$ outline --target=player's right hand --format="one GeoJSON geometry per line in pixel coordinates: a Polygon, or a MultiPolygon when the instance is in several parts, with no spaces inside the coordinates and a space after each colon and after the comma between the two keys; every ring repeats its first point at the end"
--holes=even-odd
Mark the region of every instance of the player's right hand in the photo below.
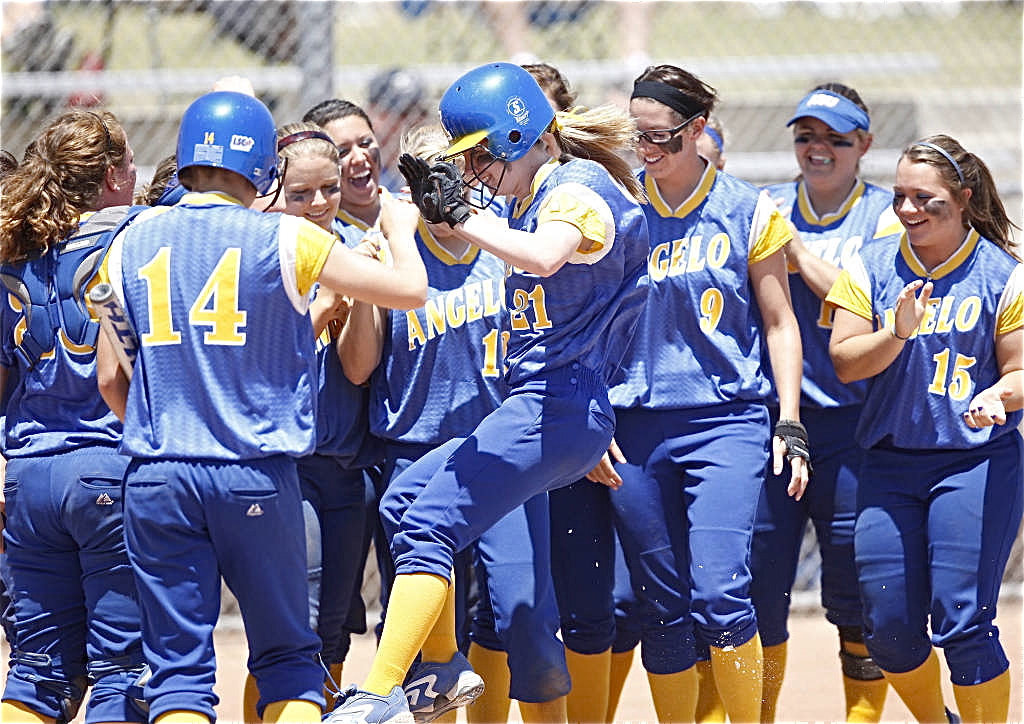
{"type": "Polygon", "coordinates": [[[621,477],[614,468],[613,462],[626,464],[626,460],[613,437],[610,444],[608,451],[604,453],[601,460],[595,468],[585,476],[588,480],[605,485],[613,489],[619,489],[623,482],[621,477]]]}

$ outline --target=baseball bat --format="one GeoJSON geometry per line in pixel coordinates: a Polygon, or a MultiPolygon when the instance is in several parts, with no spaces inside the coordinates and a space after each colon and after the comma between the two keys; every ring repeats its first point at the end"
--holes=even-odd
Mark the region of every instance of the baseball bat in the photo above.
{"type": "Polygon", "coordinates": [[[121,304],[117,298],[111,285],[107,283],[99,283],[89,293],[89,299],[99,318],[101,327],[112,344],[120,366],[129,380],[131,379],[135,360],[138,354],[139,344],[137,336],[121,304]]]}

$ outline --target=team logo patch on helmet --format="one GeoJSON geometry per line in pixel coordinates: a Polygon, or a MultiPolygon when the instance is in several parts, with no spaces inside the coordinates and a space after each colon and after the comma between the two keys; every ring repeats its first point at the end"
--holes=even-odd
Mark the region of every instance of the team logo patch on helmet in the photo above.
{"type": "Polygon", "coordinates": [[[224,147],[220,145],[206,144],[194,144],[193,163],[198,163],[203,162],[215,165],[221,164],[223,159],[224,147]]]}
{"type": "Polygon", "coordinates": [[[231,136],[230,149],[245,152],[247,153],[251,151],[256,141],[250,136],[235,134],[231,136]]]}
{"type": "Polygon", "coordinates": [[[523,99],[518,96],[513,96],[508,99],[506,107],[509,113],[516,121],[519,125],[525,125],[529,119],[529,111],[523,99]]]}

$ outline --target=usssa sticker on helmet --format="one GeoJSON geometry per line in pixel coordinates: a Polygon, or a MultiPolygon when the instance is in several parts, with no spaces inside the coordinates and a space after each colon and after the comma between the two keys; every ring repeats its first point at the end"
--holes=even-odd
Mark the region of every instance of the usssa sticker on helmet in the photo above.
{"type": "Polygon", "coordinates": [[[515,120],[520,125],[526,125],[529,121],[529,110],[524,101],[520,96],[513,96],[507,100],[506,108],[508,112],[515,120]]]}
{"type": "Polygon", "coordinates": [[[255,140],[249,136],[237,134],[233,134],[229,145],[230,149],[247,153],[251,151],[255,143],[255,140]]]}

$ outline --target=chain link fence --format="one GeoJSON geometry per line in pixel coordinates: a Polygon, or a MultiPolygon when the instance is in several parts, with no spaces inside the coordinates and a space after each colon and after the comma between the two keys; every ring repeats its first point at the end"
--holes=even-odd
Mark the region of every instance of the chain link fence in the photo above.
{"type": "MultiPolygon", "coordinates": [[[[595,0],[508,2],[447,2],[440,0],[373,2],[198,0],[39,0],[3,3],[1,145],[18,156],[47,119],[70,104],[112,110],[127,128],[144,183],[160,159],[173,153],[178,119],[189,102],[226,74],[247,76],[280,123],[296,120],[311,106],[328,97],[345,97],[368,109],[384,142],[410,123],[434,116],[439,95],[455,77],[472,66],[496,59],[551,62],[571,80],[582,104],[626,103],[633,78],[649,63],[671,62],[692,71],[720,91],[718,114],[725,128],[727,171],[758,184],[793,178],[797,172],[785,123],[800,97],[815,84],[835,79],[857,88],[871,110],[875,144],[862,163],[863,176],[882,185],[890,184],[900,149],[914,138],[941,131],[954,136],[989,164],[1012,219],[1021,221],[1021,61],[1022,5],[1021,1],[866,2],[606,2],[595,0]]],[[[816,590],[818,562],[808,539],[798,584],[805,593],[816,590]]],[[[1022,563],[1019,541],[1008,569],[1013,593],[1020,593],[1022,563]]]]}

